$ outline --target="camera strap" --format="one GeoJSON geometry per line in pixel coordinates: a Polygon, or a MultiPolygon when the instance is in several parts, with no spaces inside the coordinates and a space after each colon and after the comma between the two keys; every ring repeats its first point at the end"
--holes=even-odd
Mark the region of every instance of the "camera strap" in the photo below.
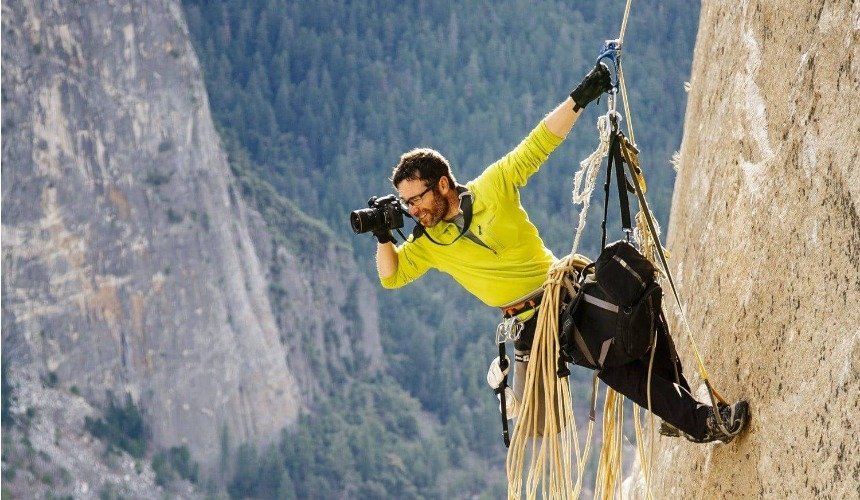
{"type": "Polygon", "coordinates": [[[459,194],[460,206],[463,213],[464,223],[460,232],[455,239],[448,243],[441,243],[436,241],[427,233],[426,228],[415,219],[416,225],[412,233],[414,240],[425,234],[429,240],[436,245],[445,246],[453,244],[465,234],[469,229],[472,220],[473,212],[473,204],[472,193],[464,186],[457,186],[456,188],[459,194]]]}

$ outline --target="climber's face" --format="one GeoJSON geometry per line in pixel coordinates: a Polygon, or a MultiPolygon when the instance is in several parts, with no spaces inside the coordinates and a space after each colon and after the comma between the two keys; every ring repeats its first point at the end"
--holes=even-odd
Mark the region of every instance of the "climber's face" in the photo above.
{"type": "Polygon", "coordinates": [[[451,210],[451,206],[449,201],[442,191],[447,191],[447,178],[442,177],[437,183],[428,184],[424,179],[408,179],[401,182],[397,187],[402,202],[408,208],[409,214],[425,227],[433,227],[446,217],[451,210]]]}

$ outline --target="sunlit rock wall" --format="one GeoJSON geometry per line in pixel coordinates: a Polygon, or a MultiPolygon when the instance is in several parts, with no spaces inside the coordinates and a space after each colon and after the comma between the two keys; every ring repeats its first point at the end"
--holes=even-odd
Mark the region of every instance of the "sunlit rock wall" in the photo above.
{"type": "MultiPolygon", "coordinates": [[[[690,92],[669,230],[668,247],[695,337],[715,386],[729,399],[749,399],[753,417],[748,431],[728,445],[695,445],[679,439],[659,438],[653,490],[657,498],[856,498],[860,489],[860,452],[858,448],[860,401],[860,135],[860,3],[845,0],[822,2],[770,1],[703,1],[690,85],[690,92]]],[[[675,320],[676,340],[693,387],[701,386],[690,344],[675,320]]]]}

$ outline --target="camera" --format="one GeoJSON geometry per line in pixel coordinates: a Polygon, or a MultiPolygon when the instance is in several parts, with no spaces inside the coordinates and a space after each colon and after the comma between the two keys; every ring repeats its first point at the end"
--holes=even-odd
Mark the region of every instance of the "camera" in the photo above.
{"type": "Polygon", "coordinates": [[[397,197],[391,194],[378,198],[372,196],[368,202],[370,208],[362,209],[351,212],[350,217],[350,221],[353,231],[358,234],[383,230],[390,230],[404,227],[403,214],[403,209],[397,197]]]}

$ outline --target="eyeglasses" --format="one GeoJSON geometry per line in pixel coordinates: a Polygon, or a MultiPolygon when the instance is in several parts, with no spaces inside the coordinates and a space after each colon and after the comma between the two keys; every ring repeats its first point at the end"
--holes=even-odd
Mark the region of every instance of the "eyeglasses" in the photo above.
{"type": "Polygon", "coordinates": [[[428,186],[423,192],[408,199],[408,200],[401,197],[399,198],[401,202],[409,208],[416,206],[421,202],[423,198],[432,188],[432,186],[428,186]]]}

